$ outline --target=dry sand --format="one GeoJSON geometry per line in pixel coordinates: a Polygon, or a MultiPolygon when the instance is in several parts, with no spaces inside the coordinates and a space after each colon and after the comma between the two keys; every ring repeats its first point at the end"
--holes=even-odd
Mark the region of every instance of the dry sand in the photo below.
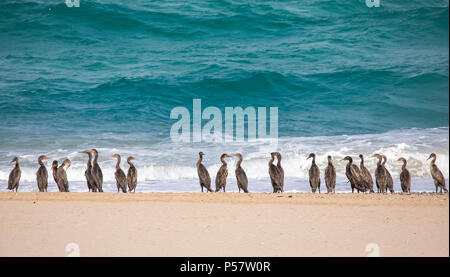
{"type": "Polygon", "coordinates": [[[58,193],[0,192],[0,256],[64,256],[78,253],[74,249],[78,247],[80,256],[366,256],[371,253],[376,255],[378,248],[380,256],[449,256],[449,195],[422,194],[404,195],[350,194],[322,195],[316,194],[282,194],[192,193],[145,193],[127,194],[99,193],[58,193]]]}

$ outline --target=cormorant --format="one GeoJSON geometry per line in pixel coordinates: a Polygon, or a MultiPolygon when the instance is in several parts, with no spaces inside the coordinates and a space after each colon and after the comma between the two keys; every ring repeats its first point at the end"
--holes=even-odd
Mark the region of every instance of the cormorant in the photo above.
{"type": "Polygon", "coordinates": [[[314,153],[310,153],[307,159],[312,158],[312,164],[309,170],[309,180],[310,186],[312,190],[312,193],[315,193],[318,187],[318,189],[320,194],[320,171],[318,166],[316,165],[315,160],[315,155],[314,153]]]}
{"type": "Polygon", "coordinates": [[[115,154],[111,156],[118,159],[117,160],[115,168],[116,170],[115,172],[115,176],[117,188],[117,191],[119,194],[120,188],[124,194],[125,193],[127,192],[127,179],[123,171],[120,167],[121,158],[119,154],[115,154]]]}
{"type": "Polygon", "coordinates": [[[400,174],[400,179],[402,191],[405,193],[410,193],[411,185],[411,177],[410,173],[407,168],[406,170],[407,163],[406,159],[402,157],[396,161],[403,162],[402,171],[400,174]]]}
{"type": "Polygon", "coordinates": [[[432,153],[427,160],[432,159],[430,167],[430,171],[434,181],[436,188],[436,193],[438,192],[438,188],[440,188],[440,189],[441,194],[443,189],[447,194],[448,192],[448,191],[445,186],[445,179],[442,173],[439,169],[435,163],[436,159],[436,154],[434,153],[432,153]]]}
{"type": "Polygon", "coordinates": [[[351,185],[352,191],[353,194],[355,187],[357,190],[359,194],[360,191],[365,192],[365,188],[361,185],[361,174],[359,168],[355,165],[353,164],[353,160],[350,156],[346,156],[343,160],[347,160],[349,162],[346,166],[346,175],[351,185]]]}
{"type": "Polygon", "coordinates": [[[127,173],[127,182],[129,190],[129,192],[133,191],[134,193],[137,185],[137,170],[133,163],[130,161],[136,159],[133,157],[128,157],[127,160],[127,162],[129,165],[130,166],[127,173]]]}
{"type": "Polygon", "coordinates": [[[241,166],[242,160],[243,162],[243,156],[239,153],[237,153],[233,155],[239,158],[239,160],[236,164],[235,175],[236,175],[237,185],[240,193],[241,189],[245,192],[243,193],[248,193],[248,180],[245,172],[241,166]]]}
{"type": "Polygon", "coordinates": [[[53,178],[56,184],[57,184],[57,177],[58,161],[56,160],[55,159],[52,163],[52,172],[53,178]]]}
{"type": "Polygon", "coordinates": [[[389,189],[391,193],[394,193],[394,188],[393,179],[389,171],[385,166],[385,165],[387,161],[387,157],[384,155],[382,155],[383,159],[383,161],[382,165],[385,170],[386,176],[386,185],[387,189],[389,189]]]}
{"type": "Polygon", "coordinates": [[[271,181],[271,183],[273,187],[273,193],[278,193],[276,192],[282,193],[283,191],[283,187],[281,183],[281,175],[282,177],[280,170],[277,166],[273,164],[276,154],[277,153],[273,152],[271,154],[271,159],[270,159],[268,164],[269,168],[269,173],[271,181]]]}
{"type": "Polygon", "coordinates": [[[379,193],[384,193],[386,192],[387,184],[387,176],[385,172],[385,168],[383,167],[382,162],[383,157],[382,156],[378,154],[374,154],[372,157],[372,158],[376,158],[378,159],[376,171],[375,169],[375,177],[376,183],[378,190],[379,193]]]}
{"type": "Polygon", "coordinates": [[[366,189],[367,190],[371,193],[374,193],[373,186],[373,180],[369,170],[365,167],[364,162],[364,158],[362,154],[359,155],[359,156],[361,160],[360,165],[361,180],[366,189]]]}
{"type": "Polygon", "coordinates": [[[10,171],[8,182],[8,189],[11,190],[16,190],[16,193],[18,189],[21,176],[21,171],[18,157],[14,157],[11,163],[15,162],[15,165],[11,172],[10,171]]]}
{"type": "Polygon", "coordinates": [[[61,165],[57,168],[56,175],[56,181],[60,192],[69,192],[69,186],[67,177],[66,170],[70,167],[71,163],[69,159],[65,159],[61,165]],[[67,163],[67,169],[64,169],[64,167],[67,163]]]}
{"type": "Polygon", "coordinates": [[[221,188],[225,193],[226,181],[228,175],[227,164],[224,158],[228,157],[232,157],[230,155],[226,154],[222,154],[220,159],[222,163],[222,165],[219,170],[216,176],[215,183],[216,187],[215,191],[218,192],[221,188]]]}
{"type": "Polygon", "coordinates": [[[37,172],[36,171],[36,176],[38,188],[40,192],[47,192],[48,184],[48,172],[42,160],[50,159],[44,155],[42,155],[38,157],[38,163],[40,166],[37,172]]]}
{"type": "Polygon", "coordinates": [[[336,179],[336,170],[333,164],[333,161],[331,156],[328,156],[328,165],[325,170],[325,181],[328,193],[336,192],[335,191],[336,179]]]}
{"type": "Polygon", "coordinates": [[[97,187],[95,186],[94,179],[92,173],[92,163],[91,165],[92,157],[92,153],[88,150],[80,152],[80,153],[87,154],[88,156],[87,169],[86,167],[85,173],[85,177],[86,179],[89,192],[97,192],[97,187]]]}
{"type": "Polygon", "coordinates": [[[94,153],[94,159],[92,163],[92,167],[93,165],[91,172],[94,180],[94,184],[99,192],[103,192],[102,186],[103,182],[103,175],[100,167],[98,163],[98,151],[95,149],[93,149],[89,151],[93,153],[94,153]]]}
{"type": "Polygon", "coordinates": [[[199,158],[196,164],[199,181],[201,188],[202,193],[204,188],[209,192],[212,192],[211,185],[211,179],[209,173],[206,168],[202,163],[203,157],[205,155],[203,152],[199,152],[199,158]]]}
{"type": "Polygon", "coordinates": [[[280,183],[279,181],[281,188],[281,192],[284,192],[284,170],[281,165],[281,161],[282,157],[280,153],[279,152],[275,152],[275,154],[277,158],[277,167],[280,173],[280,178],[279,176],[280,183]]]}

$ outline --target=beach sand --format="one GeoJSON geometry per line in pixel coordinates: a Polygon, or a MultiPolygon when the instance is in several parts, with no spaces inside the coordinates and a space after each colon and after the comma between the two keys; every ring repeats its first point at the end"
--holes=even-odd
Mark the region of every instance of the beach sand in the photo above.
{"type": "Polygon", "coordinates": [[[128,194],[102,193],[64,193],[0,192],[0,256],[65,256],[77,253],[81,256],[366,256],[370,254],[384,256],[449,256],[449,195],[421,194],[404,195],[352,194],[282,194],[192,193],[144,193],[128,194]]]}

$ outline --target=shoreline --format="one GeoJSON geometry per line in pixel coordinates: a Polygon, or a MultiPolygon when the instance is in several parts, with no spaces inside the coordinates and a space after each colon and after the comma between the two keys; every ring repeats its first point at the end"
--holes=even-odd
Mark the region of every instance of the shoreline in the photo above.
{"type": "Polygon", "coordinates": [[[376,244],[379,248],[381,256],[449,256],[449,194],[422,193],[404,194],[331,194],[287,193],[283,194],[261,193],[240,194],[236,193],[130,193],[126,194],[74,192],[65,193],[53,192],[0,192],[0,256],[67,256],[66,248],[71,242],[79,246],[80,256],[367,256],[366,246],[376,244]]]}

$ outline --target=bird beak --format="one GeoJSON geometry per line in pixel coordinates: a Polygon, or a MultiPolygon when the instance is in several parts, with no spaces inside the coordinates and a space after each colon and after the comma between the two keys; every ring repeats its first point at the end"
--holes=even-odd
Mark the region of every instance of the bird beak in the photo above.
{"type": "Polygon", "coordinates": [[[50,158],[46,156],[41,159],[46,160],[50,159],[50,158]]]}

